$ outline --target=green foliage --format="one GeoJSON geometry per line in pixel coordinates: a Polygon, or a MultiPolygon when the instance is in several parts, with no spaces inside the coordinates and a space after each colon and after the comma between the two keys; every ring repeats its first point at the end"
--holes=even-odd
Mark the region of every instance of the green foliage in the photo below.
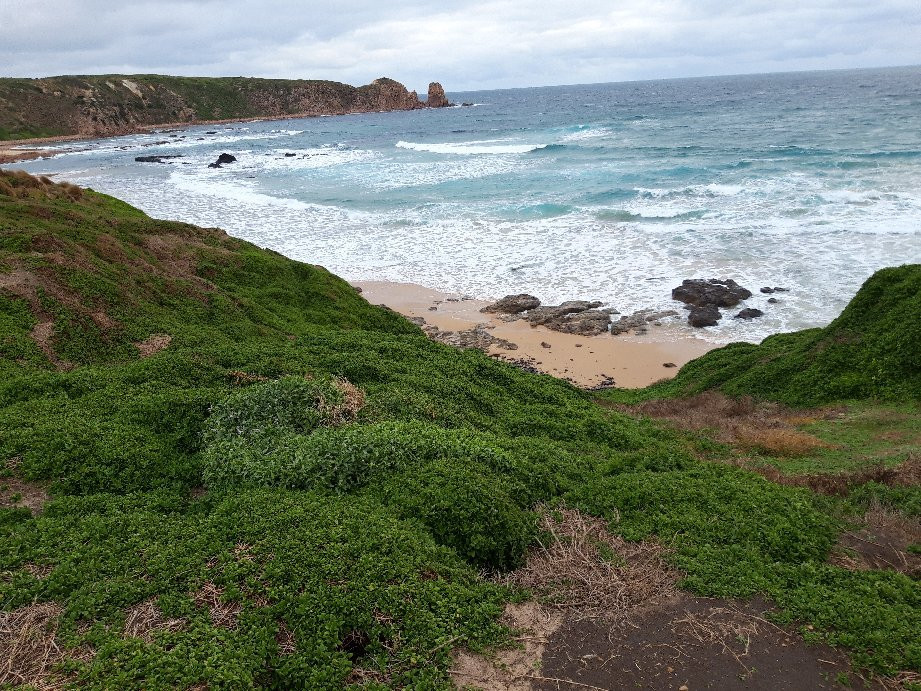
{"type": "MultiPolygon", "coordinates": [[[[507,634],[496,620],[510,595],[478,576],[477,567],[507,569],[519,563],[535,535],[534,504],[563,499],[607,520],[628,539],[657,539],[667,545],[689,588],[701,593],[742,596],[760,592],[776,598],[792,621],[814,623],[818,634],[854,650],[860,663],[877,670],[918,668],[909,628],[916,627],[918,583],[888,574],[849,574],[824,564],[845,505],[767,482],[753,473],[704,461],[726,453],[721,448],[600,407],[585,393],[551,377],[531,375],[472,351],[459,351],[431,342],[414,326],[390,311],[371,306],[348,284],[320,268],[295,262],[212,230],[153,219],[110,197],[18,178],[9,195],[0,184],[0,273],[21,272],[30,280],[0,289],[0,459],[19,481],[47,481],[55,498],[38,517],[24,509],[0,508],[0,601],[5,611],[36,601],[56,601],[65,606],[61,634],[66,646],[93,645],[93,660],[69,663],[79,683],[96,688],[176,688],[205,682],[210,687],[340,688],[355,667],[376,671],[385,686],[445,688],[451,647],[495,645],[507,634]],[[182,626],[140,638],[123,635],[128,610],[152,599],[163,616],[182,620],[182,626]],[[55,330],[42,350],[33,336],[34,324],[51,320],[55,330]],[[233,626],[219,626],[211,615],[218,608],[234,610],[233,626]],[[52,566],[51,575],[37,579],[29,564],[52,566]],[[294,653],[281,648],[286,630],[293,635],[294,653]],[[140,354],[155,341],[164,349],[140,354]]],[[[851,355],[816,356],[786,370],[784,350],[826,332],[778,337],[775,368],[808,383],[833,364],[841,370],[816,396],[843,390],[851,355]]],[[[914,386],[909,361],[889,355],[901,336],[872,333],[878,368],[872,395],[902,396],[914,386]]],[[[917,489],[869,484],[851,494],[852,507],[878,500],[916,513],[917,489]]],[[[704,381],[705,367],[697,361],[678,385],[704,381]]],[[[871,319],[863,307],[842,322],[849,330],[871,319]]],[[[732,384],[715,364],[704,384],[732,384]]],[[[885,280],[909,285],[913,269],[904,267],[885,280]]],[[[732,346],[746,369],[754,346],[732,346]]],[[[763,394],[781,391],[765,375],[763,394]]]]}

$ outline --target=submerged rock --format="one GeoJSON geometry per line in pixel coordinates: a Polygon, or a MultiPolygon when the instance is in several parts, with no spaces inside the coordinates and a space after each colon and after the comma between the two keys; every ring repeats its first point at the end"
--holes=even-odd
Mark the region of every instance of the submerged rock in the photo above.
{"type": "Polygon", "coordinates": [[[505,296],[496,302],[481,309],[480,311],[486,313],[516,314],[537,308],[541,304],[539,299],[532,295],[526,294],[519,294],[505,296]]]}
{"type": "Polygon", "coordinates": [[[209,164],[208,168],[219,168],[223,166],[221,165],[232,163],[237,161],[236,157],[230,154],[226,153],[222,153],[217,159],[214,163],[209,164]]]}
{"type": "Polygon", "coordinates": [[[739,319],[749,320],[763,316],[764,313],[760,310],[755,308],[747,308],[740,311],[734,318],[739,319]]]}
{"type": "Polygon", "coordinates": [[[183,155],[178,154],[174,155],[161,155],[139,156],[135,157],[135,162],[150,163],[166,163],[168,159],[181,158],[183,155]]]}

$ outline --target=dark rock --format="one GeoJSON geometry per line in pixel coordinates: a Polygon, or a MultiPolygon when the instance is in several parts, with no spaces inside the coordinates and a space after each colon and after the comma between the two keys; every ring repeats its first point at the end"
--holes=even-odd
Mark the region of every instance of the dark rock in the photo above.
{"type": "Polygon", "coordinates": [[[480,312],[490,313],[518,314],[525,311],[534,309],[540,306],[540,300],[534,296],[527,294],[507,295],[496,302],[481,309],[480,312]]]}
{"type": "Polygon", "coordinates": [[[429,83],[427,98],[427,106],[430,108],[440,108],[452,105],[447,99],[443,88],[440,83],[436,82],[429,83]]]}
{"type": "Polygon", "coordinates": [[[777,298],[772,298],[769,298],[767,302],[771,304],[776,304],[780,302],[777,298]]]}
{"type": "Polygon", "coordinates": [[[764,313],[760,310],[755,308],[747,308],[740,311],[734,318],[739,319],[749,320],[763,316],[764,313]]]}
{"type": "Polygon", "coordinates": [[[693,306],[700,307],[708,306],[719,307],[731,307],[750,297],[752,293],[738,284],[732,279],[725,280],[715,279],[685,279],[680,286],[672,290],[672,298],[693,306]]]}
{"type": "Polygon", "coordinates": [[[692,326],[697,328],[716,325],[722,316],[718,309],[714,306],[708,305],[701,307],[695,306],[691,308],[688,317],[688,323],[692,326]]]}
{"type": "Polygon", "coordinates": [[[540,347],[546,348],[548,349],[552,347],[549,343],[542,341],[540,345],[542,346],[540,347]]]}
{"type": "Polygon", "coordinates": [[[150,156],[139,156],[134,159],[136,162],[149,163],[165,163],[167,159],[181,158],[183,155],[152,155],[150,156]]]}
{"type": "Polygon", "coordinates": [[[217,131],[208,131],[204,133],[208,135],[212,135],[217,134],[217,131]]]}
{"type": "Polygon", "coordinates": [[[464,107],[470,107],[474,105],[474,103],[470,102],[463,102],[461,105],[464,107]]]}
{"type": "Polygon", "coordinates": [[[294,157],[297,155],[294,153],[289,153],[291,152],[283,154],[286,157],[294,157]]]}
{"type": "Polygon", "coordinates": [[[789,290],[788,288],[780,287],[776,287],[776,285],[773,289],[774,292],[788,292],[789,290]]]}
{"type": "Polygon", "coordinates": [[[237,161],[236,157],[232,155],[226,153],[222,153],[217,159],[214,163],[209,164],[208,168],[220,168],[223,164],[227,164],[232,163],[237,161]]]}
{"type": "Polygon", "coordinates": [[[665,362],[667,363],[663,363],[663,367],[668,368],[675,368],[678,366],[674,363],[670,362],[665,362]]]}
{"type": "Polygon", "coordinates": [[[771,287],[761,287],[760,290],[761,293],[768,294],[775,292],[775,289],[771,287]]]}
{"type": "Polygon", "coordinates": [[[558,306],[549,306],[536,308],[527,312],[524,317],[533,326],[542,326],[559,332],[583,335],[597,335],[607,331],[611,322],[611,318],[608,312],[596,309],[601,306],[602,302],[574,301],[567,301],[558,306]]]}

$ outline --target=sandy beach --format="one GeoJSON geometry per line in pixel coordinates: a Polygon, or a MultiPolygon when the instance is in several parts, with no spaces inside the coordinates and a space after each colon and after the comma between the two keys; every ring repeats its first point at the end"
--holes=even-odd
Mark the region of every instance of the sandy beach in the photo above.
{"type": "Polygon", "coordinates": [[[630,388],[644,387],[662,379],[673,377],[681,366],[718,346],[707,341],[687,335],[684,330],[673,325],[651,326],[647,335],[613,335],[583,336],[557,332],[541,326],[533,327],[523,320],[508,322],[493,314],[481,313],[480,309],[490,303],[457,294],[443,293],[415,284],[368,281],[356,281],[352,284],[361,289],[363,296],[373,304],[382,304],[411,319],[419,319],[443,332],[462,332],[474,329],[479,325],[493,338],[516,345],[516,350],[494,343],[486,348],[487,354],[500,359],[527,363],[539,371],[571,381],[574,385],[587,388],[609,385],[630,388]]]}

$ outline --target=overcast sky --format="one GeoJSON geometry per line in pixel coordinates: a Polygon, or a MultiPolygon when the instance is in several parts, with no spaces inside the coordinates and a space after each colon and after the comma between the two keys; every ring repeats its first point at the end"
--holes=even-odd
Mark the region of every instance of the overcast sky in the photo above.
{"type": "Polygon", "coordinates": [[[0,76],[39,76],[86,73],[155,73],[209,76],[229,75],[331,79],[359,85],[387,75],[423,92],[430,80],[440,80],[449,92],[478,89],[776,71],[921,64],[921,0],[485,0],[310,0],[0,0],[0,76]]]}

